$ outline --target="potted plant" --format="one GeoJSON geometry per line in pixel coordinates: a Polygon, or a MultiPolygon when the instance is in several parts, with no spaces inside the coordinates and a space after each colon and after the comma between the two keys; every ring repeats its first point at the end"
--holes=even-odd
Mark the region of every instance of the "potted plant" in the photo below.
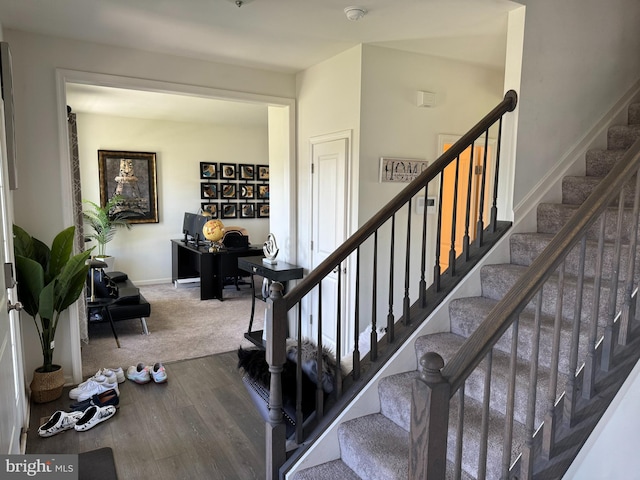
{"type": "MultiPolygon", "coordinates": [[[[83,216],[85,220],[93,230],[92,234],[87,235],[87,237],[96,241],[98,248],[96,257],[103,259],[110,257],[106,253],[106,244],[111,241],[114,237],[118,228],[123,227],[130,229],[131,225],[127,219],[130,213],[121,211],[113,212],[116,206],[122,201],[123,197],[115,194],[103,207],[89,200],[82,201],[90,205],[91,209],[83,211],[83,216]]],[[[112,268],[113,264],[108,266],[112,268]]]]}
{"type": "Polygon", "coordinates": [[[35,370],[31,385],[32,399],[38,403],[50,401],[60,397],[64,383],[62,367],[53,363],[53,356],[55,344],[55,335],[61,313],[77,300],[84,288],[89,266],[85,263],[91,254],[91,250],[72,255],[75,227],[70,227],[57,234],[50,248],[41,241],[31,236],[21,227],[13,225],[18,297],[25,311],[33,318],[39,336],[43,357],[43,364],[35,370]]]}

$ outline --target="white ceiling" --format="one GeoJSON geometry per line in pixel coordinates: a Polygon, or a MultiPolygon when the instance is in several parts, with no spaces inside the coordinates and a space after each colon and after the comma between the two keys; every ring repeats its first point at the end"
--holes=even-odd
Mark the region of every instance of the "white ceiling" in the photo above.
{"type": "MultiPolygon", "coordinates": [[[[521,5],[505,0],[355,0],[369,13],[357,22],[349,21],[343,12],[351,0],[245,0],[241,7],[236,6],[235,0],[0,0],[0,22],[4,28],[163,53],[209,61],[220,62],[289,73],[301,71],[361,43],[444,57],[499,68],[504,65],[507,12],[521,5]]],[[[148,96],[135,101],[120,90],[117,97],[108,98],[107,94],[115,89],[102,89],[91,94],[87,85],[69,92],[74,110],[110,108],[123,113],[122,100],[136,112],[165,103],[148,96]]],[[[206,118],[211,118],[200,98],[197,105],[179,106],[170,116],[175,119],[178,112],[197,111],[206,118]]],[[[265,114],[266,108],[234,103],[253,119],[265,114]]],[[[212,101],[211,106],[222,108],[219,101],[212,101]]],[[[182,97],[186,102],[195,100],[182,97]]]]}
{"type": "Polygon", "coordinates": [[[265,105],[200,97],[135,90],[83,84],[67,84],[67,103],[75,113],[89,113],[122,117],[187,122],[266,127],[267,123],[267,109],[265,105]]]}

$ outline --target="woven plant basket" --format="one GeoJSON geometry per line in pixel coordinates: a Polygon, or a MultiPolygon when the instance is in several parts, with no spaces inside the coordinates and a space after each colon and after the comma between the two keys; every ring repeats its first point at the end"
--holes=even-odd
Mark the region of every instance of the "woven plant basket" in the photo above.
{"type": "Polygon", "coordinates": [[[61,397],[64,385],[64,375],[62,367],[55,365],[53,366],[58,368],[52,372],[42,372],[37,369],[34,372],[33,380],[30,385],[31,393],[31,399],[36,403],[46,403],[57,399],[61,397]]]}

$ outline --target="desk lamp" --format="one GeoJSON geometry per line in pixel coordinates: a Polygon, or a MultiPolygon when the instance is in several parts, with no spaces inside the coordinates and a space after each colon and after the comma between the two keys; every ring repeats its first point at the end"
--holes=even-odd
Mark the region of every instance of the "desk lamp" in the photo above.
{"type": "Polygon", "coordinates": [[[91,297],[90,301],[95,303],[95,285],[94,274],[96,268],[102,269],[108,266],[106,263],[102,261],[95,258],[91,258],[86,261],[86,264],[91,268],[91,297]]]}

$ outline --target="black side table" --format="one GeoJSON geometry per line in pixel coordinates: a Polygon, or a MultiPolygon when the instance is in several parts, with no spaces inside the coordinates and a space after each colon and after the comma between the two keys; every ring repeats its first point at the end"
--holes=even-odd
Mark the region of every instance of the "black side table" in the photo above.
{"type": "MultiPolygon", "coordinates": [[[[263,330],[252,331],[255,309],[255,302],[256,296],[254,278],[254,274],[268,279],[273,282],[281,282],[284,288],[284,293],[287,289],[287,282],[291,280],[300,279],[303,277],[303,268],[295,265],[280,261],[274,264],[270,264],[263,262],[263,257],[240,257],[238,260],[238,268],[251,274],[252,298],[252,304],[248,331],[243,336],[258,347],[265,348],[262,339],[263,330]]],[[[264,301],[263,297],[259,297],[264,301]]]]}

